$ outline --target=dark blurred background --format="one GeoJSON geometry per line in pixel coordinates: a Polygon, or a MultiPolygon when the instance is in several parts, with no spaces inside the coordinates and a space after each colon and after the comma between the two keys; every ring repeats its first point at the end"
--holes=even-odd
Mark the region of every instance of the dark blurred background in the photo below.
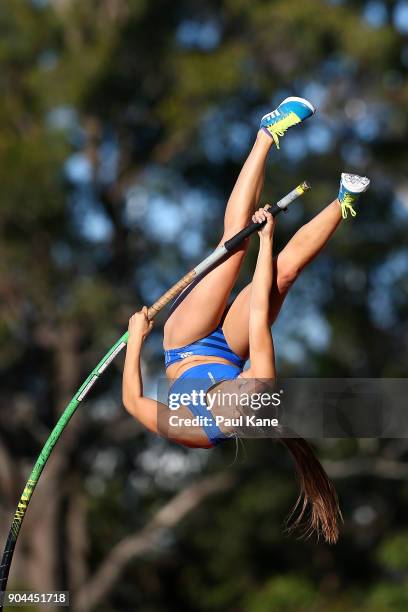
{"type": "MultiPolygon", "coordinates": [[[[322,255],[307,269],[292,290],[274,330],[280,376],[405,377],[407,369],[408,255],[405,236],[408,229],[408,80],[408,0],[324,1],[320,0],[154,0],[3,0],[0,6],[0,356],[1,380],[0,443],[0,541],[5,541],[15,507],[32,466],[59,414],[87,374],[123,331],[132,312],[151,302],[210,251],[219,239],[225,203],[256,132],[259,118],[288,95],[306,96],[319,108],[316,118],[288,134],[271,157],[262,202],[276,200],[306,178],[314,189],[279,221],[277,248],[281,248],[296,229],[336,196],[340,172],[346,170],[371,176],[372,186],[360,205],[358,218],[343,225],[322,255]]],[[[339,490],[344,517],[341,539],[334,547],[284,534],[284,520],[297,495],[296,477],[286,451],[270,440],[245,441],[244,446],[225,445],[213,451],[189,451],[146,433],[124,410],[120,399],[123,356],[119,357],[72,420],[44,472],[22,529],[8,586],[35,590],[70,589],[73,611],[292,611],[408,610],[408,440],[345,439],[316,441],[316,449],[339,490]]],[[[145,347],[143,365],[147,393],[154,397],[157,379],[163,373],[160,318],[145,347]]],[[[255,243],[240,280],[241,287],[253,270],[255,243]]]]}

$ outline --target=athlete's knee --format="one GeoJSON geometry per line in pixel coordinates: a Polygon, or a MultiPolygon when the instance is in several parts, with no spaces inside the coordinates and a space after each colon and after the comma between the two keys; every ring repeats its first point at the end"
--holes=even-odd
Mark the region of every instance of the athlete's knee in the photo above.
{"type": "Polygon", "coordinates": [[[295,261],[288,259],[279,261],[277,268],[277,284],[280,292],[286,292],[294,283],[300,274],[301,268],[299,264],[295,261]]]}
{"type": "Polygon", "coordinates": [[[231,238],[237,234],[247,226],[250,221],[250,218],[243,217],[242,219],[234,221],[233,223],[229,222],[224,224],[223,234],[222,239],[222,243],[231,238]]]}
{"type": "MultiPolygon", "coordinates": [[[[219,244],[222,245],[226,242],[232,238],[244,228],[238,226],[229,230],[225,230],[223,234],[219,244]]],[[[237,252],[245,253],[247,250],[250,243],[250,238],[248,237],[242,240],[236,249],[237,252]]]]}

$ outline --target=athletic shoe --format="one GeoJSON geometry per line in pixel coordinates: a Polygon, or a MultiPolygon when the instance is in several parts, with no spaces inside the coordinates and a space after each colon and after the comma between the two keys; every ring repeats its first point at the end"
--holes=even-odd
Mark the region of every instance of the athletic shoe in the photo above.
{"type": "Polygon", "coordinates": [[[279,137],[283,137],[286,131],[293,126],[303,121],[313,115],[316,111],[314,107],[308,100],[298,97],[288,97],[273,111],[263,116],[260,125],[260,129],[262,129],[273,138],[275,145],[279,150],[279,137]]]}
{"type": "Polygon", "coordinates": [[[354,202],[356,202],[361,194],[367,190],[370,184],[370,179],[352,174],[342,173],[341,176],[340,187],[338,197],[341,207],[343,220],[347,218],[349,211],[353,218],[357,214],[353,207],[354,202]]]}

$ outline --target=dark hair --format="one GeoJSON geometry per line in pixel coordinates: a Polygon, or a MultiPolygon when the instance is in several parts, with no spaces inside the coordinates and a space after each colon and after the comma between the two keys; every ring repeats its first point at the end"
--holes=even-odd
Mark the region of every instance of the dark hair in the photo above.
{"type": "Polygon", "coordinates": [[[339,523],[342,519],[337,493],[335,488],[309,444],[302,438],[280,438],[280,440],[290,452],[294,460],[300,484],[300,493],[296,503],[288,519],[288,530],[290,531],[303,526],[304,530],[303,536],[310,536],[313,532],[322,536],[327,543],[332,544],[337,542],[339,534],[339,523]],[[305,518],[309,506],[309,517],[305,518]]]}

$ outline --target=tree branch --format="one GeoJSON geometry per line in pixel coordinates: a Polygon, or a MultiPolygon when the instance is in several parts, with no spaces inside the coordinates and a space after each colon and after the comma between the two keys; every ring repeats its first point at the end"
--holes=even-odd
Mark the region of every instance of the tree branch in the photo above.
{"type": "Polygon", "coordinates": [[[87,512],[85,496],[80,492],[74,492],[70,497],[68,501],[68,509],[66,530],[67,540],[67,548],[68,552],[67,559],[70,591],[75,591],[86,582],[88,575],[87,571],[86,558],[88,550],[88,534],[86,526],[86,512],[87,512]]]}
{"type": "Polygon", "coordinates": [[[74,612],[89,612],[97,606],[106,596],[112,588],[127,564],[133,558],[139,556],[150,549],[162,537],[163,529],[172,529],[189,513],[209,496],[232,486],[234,480],[231,474],[222,473],[207,478],[183,490],[161,508],[140,532],[127,536],[114,547],[92,577],[79,590],[74,597],[73,606],[74,612]]]}

